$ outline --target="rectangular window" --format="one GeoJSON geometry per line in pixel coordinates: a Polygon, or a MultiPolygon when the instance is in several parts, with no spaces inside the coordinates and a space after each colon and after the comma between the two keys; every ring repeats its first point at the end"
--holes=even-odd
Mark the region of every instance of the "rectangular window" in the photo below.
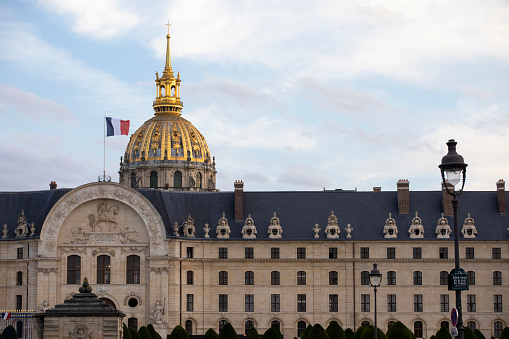
{"type": "Polygon", "coordinates": [[[329,285],[338,285],[338,272],[336,271],[330,271],[329,274],[329,285]]]}
{"type": "Polygon", "coordinates": [[[23,305],[23,300],[22,295],[16,295],[16,310],[22,310],[23,308],[22,303],[23,305]]]}
{"type": "Polygon", "coordinates": [[[246,271],[245,274],[245,285],[254,285],[254,272],[252,271],[246,271]]]}
{"type": "Polygon", "coordinates": [[[503,312],[502,305],[502,295],[494,295],[494,312],[500,313],[503,312]]]}
{"type": "Polygon", "coordinates": [[[467,271],[468,284],[472,286],[475,285],[476,281],[475,283],[475,272],[473,271],[467,271]]]}
{"type": "Polygon", "coordinates": [[[387,259],[395,259],[396,256],[395,253],[396,252],[394,247],[388,247],[387,250],[387,259]]]}
{"type": "Polygon", "coordinates": [[[306,285],[306,272],[304,271],[298,271],[297,274],[297,285],[306,285]]]}
{"type": "Polygon", "coordinates": [[[279,259],[280,257],[280,253],[279,248],[271,248],[271,259],[279,259]]]}
{"type": "Polygon", "coordinates": [[[387,302],[388,312],[396,312],[396,294],[388,294],[387,297],[387,302]]]}
{"type": "Polygon", "coordinates": [[[222,259],[227,259],[228,257],[228,248],[224,247],[220,247],[219,250],[219,258],[222,259]]]}
{"type": "Polygon", "coordinates": [[[192,258],[194,257],[193,248],[194,247],[187,247],[186,250],[187,258],[192,258]]]}
{"type": "Polygon", "coordinates": [[[219,285],[228,285],[228,272],[226,271],[220,271],[219,274],[219,285]]]}
{"type": "Polygon", "coordinates": [[[297,294],[297,312],[306,312],[306,294],[297,294]]]}
{"type": "Polygon", "coordinates": [[[192,294],[187,294],[187,311],[189,312],[193,312],[194,310],[194,295],[192,294]]]}
{"type": "Polygon", "coordinates": [[[253,259],[254,257],[254,248],[252,247],[246,247],[245,250],[245,259],[253,259]]]}
{"type": "Polygon", "coordinates": [[[17,259],[23,259],[23,248],[21,247],[19,248],[17,248],[17,259]]]}
{"type": "Polygon", "coordinates": [[[370,295],[368,294],[361,294],[361,312],[370,312],[370,295]]]}
{"type": "Polygon", "coordinates": [[[414,247],[413,250],[413,259],[422,259],[422,248],[420,247],[414,247]]]}
{"type": "Polygon", "coordinates": [[[387,285],[396,285],[396,272],[394,271],[388,271],[387,274],[387,285]]]}
{"type": "Polygon", "coordinates": [[[246,294],[245,297],[245,312],[254,312],[254,294],[246,294]]]}
{"type": "Polygon", "coordinates": [[[280,312],[280,294],[271,294],[271,312],[280,312]]]}
{"type": "Polygon", "coordinates": [[[466,259],[474,259],[474,248],[472,247],[467,247],[466,250],[466,259]]]}
{"type": "Polygon", "coordinates": [[[449,312],[449,295],[440,295],[440,308],[441,312],[449,312]]]}
{"type": "Polygon", "coordinates": [[[467,295],[467,312],[476,312],[476,295],[469,295],[471,294],[467,295]]]}
{"type": "Polygon", "coordinates": [[[219,312],[228,312],[228,295],[226,294],[219,294],[219,312]]]}
{"type": "Polygon", "coordinates": [[[280,272],[278,271],[272,271],[271,274],[271,285],[280,285],[280,272]]]}
{"type": "Polygon", "coordinates": [[[187,271],[187,275],[186,279],[187,285],[193,285],[194,283],[194,272],[192,271],[187,271]]]}
{"type": "Polygon", "coordinates": [[[501,259],[501,248],[492,248],[492,259],[501,259]]]}
{"type": "Polygon", "coordinates": [[[363,259],[369,259],[369,247],[361,247],[360,250],[360,258],[363,259]]]}
{"type": "Polygon", "coordinates": [[[493,274],[493,285],[502,285],[502,272],[500,271],[494,271],[493,274]]]}
{"type": "Polygon", "coordinates": [[[439,258],[442,259],[448,259],[448,247],[440,247],[439,250],[439,258]]]}
{"type": "Polygon", "coordinates": [[[421,294],[415,294],[414,297],[414,312],[423,312],[423,295],[421,294]]]}
{"type": "Polygon", "coordinates": [[[329,312],[338,312],[338,294],[329,294],[329,312]]]}
{"type": "Polygon", "coordinates": [[[329,259],[337,259],[337,248],[333,247],[335,248],[329,248],[329,259]]]}
{"type": "Polygon", "coordinates": [[[16,285],[18,285],[19,286],[23,284],[23,273],[20,271],[17,272],[17,276],[16,285]]]}
{"type": "Polygon", "coordinates": [[[448,285],[448,277],[449,273],[446,271],[441,271],[440,274],[440,285],[448,285]]]}
{"type": "Polygon", "coordinates": [[[300,248],[297,248],[297,259],[305,259],[306,257],[306,248],[302,247],[298,247],[300,248]]]}

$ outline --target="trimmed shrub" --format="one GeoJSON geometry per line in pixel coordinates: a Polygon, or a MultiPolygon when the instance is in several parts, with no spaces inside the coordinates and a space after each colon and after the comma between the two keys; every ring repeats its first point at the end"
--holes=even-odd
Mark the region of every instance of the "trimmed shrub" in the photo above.
{"type": "MultiPolygon", "coordinates": [[[[373,339],[374,337],[374,335],[375,329],[373,325],[369,325],[371,326],[366,327],[362,333],[360,339],[373,339]]],[[[387,337],[378,327],[377,329],[377,338],[382,339],[387,339],[387,337]]]]}
{"type": "Polygon", "coordinates": [[[189,337],[187,333],[183,327],[179,325],[177,325],[173,330],[170,335],[170,339],[189,339],[189,337]]]}
{"type": "Polygon", "coordinates": [[[132,339],[131,335],[130,334],[129,330],[125,324],[123,324],[123,339],[132,339]]]}
{"type": "Polygon", "coordinates": [[[503,336],[507,339],[509,338],[509,327],[505,327],[502,332],[501,334],[501,338],[503,336]]]}
{"type": "Polygon", "coordinates": [[[148,327],[143,326],[139,329],[138,334],[140,335],[141,339],[153,339],[151,333],[150,335],[150,331],[146,328],[148,327]]]}
{"type": "Polygon", "coordinates": [[[327,328],[326,331],[329,336],[330,339],[346,339],[346,335],[344,331],[337,321],[332,321],[327,328]]]}
{"type": "MultiPolygon", "coordinates": [[[[218,336],[218,339],[238,339],[237,334],[233,327],[230,323],[226,323],[223,328],[220,332],[218,336]]],[[[176,338],[170,338],[173,339],[178,339],[176,338]]]]}
{"type": "Polygon", "coordinates": [[[387,332],[387,338],[390,339],[412,339],[412,333],[402,322],[398,321],[393,325],[392,325],[388,331],[387,332]]]}
{"type": "Polygon", "coordinates": [[[353,339],[360,339],[360,338],[362,334],[365,329],[365,327],[361,326],[355,331],[353,339]]]}
{"type": "Polygon", "coordinates": [[[261,339],[261,338],[258,333],[255,327],[252,327],[248,332],[246,338],[247,339],[261,339]]]}
{"type": "Polygon", "coordinates": [[[15,329],[12,325],[10,325],[6,327],[2,333],[2,336],[6,339],[16,339],[18,338],[17,333],[15,329]]]}
{"type": "Polygon", "coordinates": [[[433,335],[429,338],[431,339],[435,339],[435,335],[433,335]]]}
{"type": "Polygon", "coordinates": [[[266,330],[266,331],[263,335],[263,339],[281,339],[281,335],[279,334],[277,330],[272,327],[271,327],[266,330]]]}
{"type": "Polygon", "coordinates": [[[148,324],[150,325],[147,325],[147,329],[148,329],[153,339],[162,339],[162,338],[155,330],[152,324],[148,324]]]}
{"type": "Polygon", "coordinates": [[[134,328],[130,328],[128,329],[130,334],[130,335],[132,339],[141,339],[141,338],[138,333],[134,328]]]}
{"type": "Polygon", "coordinates": [[[323,327],[318,323],[314,325],[309,333],[307,338],[310,339],[329,339],[329,337],[327,333],[323,327]]]}
{"type": "Polygon", "coordinates": [[[208,329],[204,336],[204,339],[218,339],[218,335],[215,331],[214,329],[210,328],[208,329]]]}
{"type": "Polygon", "coordinates": [[[476,333],[477,339],[486,339],[485,337],[480,330],[476,329],[474,331],[475,335],[476,333]]]}
{"type": "Polygon", "coordinates": [[[439,330],[436,335],[436,339],[452,339],[452,336],[450,334],[448,329],[443,326],[439,330]]]}
{"type": "Polygon", "coordinates": [[[352,330],[349,328],[348,327],[345,331],[346,339],[352,339],[354,338],[354,334],[353,330],[352,330]]]}
{"type": "Polygon", "coordinates": [[[282,338],[282,335],[279,327],[278,326],[272,325],[271,327],[278,333],[281,338],[282,338]]]}
{"type": "Polygon", "coordinates": [[[475,334],[469,327],[465,327],[464,330],[464,339],[477,339],[476,335],[475,334]]]}
{"type": "Polygon", "coordinates": [[[303,332],[301,336],[301,339],[307,339],[308,337],[308,335],[312,328],[312,326],[310,323],[303,332]]]}

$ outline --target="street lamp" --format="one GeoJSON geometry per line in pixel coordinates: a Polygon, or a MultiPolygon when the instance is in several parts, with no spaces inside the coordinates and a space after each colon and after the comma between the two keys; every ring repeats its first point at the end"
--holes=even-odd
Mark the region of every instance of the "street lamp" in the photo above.
{"type": "Polygon", "coordinates": [[[377,289],[380,285],[382,280],[382,276],[381,272],[377,269],[377,265],[378,264],[374,263],[373,268],[369,274],[370,281],[370,285],[375,288],[374,289],[375,313],[375,324],[374,339],[377,339],[377,300],[376,295],[377,289]]]}
{"type": "MultiPolygon", "coordinates": [[[[464,163],[463,157],[456,152],[456,143],[454,139],[450,139],[447,143],[448,149],[448,153],[442,158],[442,162],[439,166],[443,182],[447,193],[453,197],[452,204],[454,215],[454,226],[453,230],[454,234],[455,262],[455,269],[460,270],[459,257],[459,234],[457,222],[458,206],[458,202],[457,197],[462,194],[466,178],[466,170],[467,164],[464,163]],[[462,182],[461,188],[457,191],[449,189],[447,183],[451,184],[454,188],[461,180],[462,182]]],[[[457,325],[458,333],[458,339],[464,339],[464,330],[462,317],[461,296],[461,290],[456,290],[456,306],[458,313],[458,321],[457,325]]]]}

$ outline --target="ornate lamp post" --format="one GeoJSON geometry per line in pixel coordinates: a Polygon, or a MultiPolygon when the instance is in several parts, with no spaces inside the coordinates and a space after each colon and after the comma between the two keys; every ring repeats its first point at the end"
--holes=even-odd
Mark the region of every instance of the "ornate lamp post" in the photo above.
{"type": "MultiPolygon", "coordinates": [[[[456,143],[454,139],[450,139],[447,143],[448,149],[448,153],[442,158],[442,162],[439,166],[441,172],[443,183],[446,188],[446,192],[453,197],[452,204],[454,215],[454,226],[453,230],[454,236],[455,262],[455,269],[460,270],[459,257],[459,234],[457,222],[458,206],[458,202],[457,197],[462,194],[466,178],[466,170],[467,164],[464,163],[463,157],[456,152],[456,143]],[[453,190],[449,190],[447,183],[451,184],[454,188],[461,180],[462,182],[461,188],[457,191],[453,190]]],[[[457,325],[458,333],[458,339],[464,339],[464,330],[462,317],[461,296],[461,290],[456,290],[456,307],[458,311],[458,321],[457,325]]]]}
{"type": "Polygon", "coordinates": [[[370,281],[370,285],[375,288],[374,289],[375,313],[375,326],[374,339],[377,339],[377,300],[376,295],[377,289],[380,285],[382,280],[382,275],[378,269],[377,268],[377,263],[373,264],[373,268],[369,274],[370,281]]]}

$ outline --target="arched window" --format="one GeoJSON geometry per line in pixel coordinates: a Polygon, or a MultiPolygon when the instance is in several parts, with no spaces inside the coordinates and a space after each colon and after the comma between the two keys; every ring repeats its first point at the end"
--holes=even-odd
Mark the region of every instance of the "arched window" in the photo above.
{"type": "Polygon", "coordinates": [[[157,188],[158,186],[158,175],[156,171],[152,171],[150,174],[150,188],[157,188]]]}
{"type": "Polygon", "coordinates": [[[442,321],[441,323],[441,327],[446,327],[444,328],[449,329],[449,321],[442,321]]]}
{"type": "Polygon", "coordinates": [[[440,285],[448,285],[448,272],[446,271],[441,271],[440,274],[440,285]]]}
{"type": "Polygon", "coordinates": [[[475,272],[473,271],[468,271],[467,273],[468,281],[469,285],[475,285],[475,272]]]}
{"type": "Polygon", "coordinates": [[[499,271],[494,271],[493,274],[493,285],[502,285],[502,273],[499,271]]]}
{"type": "Polygon", "coordinates": [[[220,320],[218,324],[219,324],[219,330],[220,332],[227,323],[228,323],[227,320],[223,320],[225,319],[221,320],[220,320]]]}
{"type": "Polygon", "coordinates": [[[367,327],[371,324],[370,321],[364,320],[366,321],[362,321],[361,324],[362,327],[367,327]]]}
{"type": "Polygon", "coordinates": [[[500,338],[503,329],[503,325],[501,321],[496,321],[494,324],[494,337],[496,338],[500,338]]]}
{"type": "Polygon", "coordinates": [[[180,171],[176,171],[174,174],[174,187],[177,188],[182,188],[182,173],[180,171]]]}
{"type": "Polygon", "coordinates": [[[165,86],[161,86],[160,89],[161,87],[161,96],[164,97],[166,95],[165,86]]]}
{"type": "Polygon", "coordinates": [[[188,272],[187,270],[187,285],[193,285],[194,283],[194,272],[189,270],[188,272]]]}
{"type": "Polygon", "coordinates": [[[131,188],[136,188],[137,186],[136,179],[136,175],[137,174],[133,173],[131,175],[131,188]]]}
{"type": "Polygon", "coordinates": [[[80,284],[81,276],[81,257],[76,255],[72,255],[67,258],[67,284],[80,284]]]}
{"type": "Polygon", "coordinates": [[[387,274],[387,285],[396,285],[396,272],[394,271],[388,271],[387,274]]]}
{"type": "Polygon", "coordinates": [[[97,257],[97,284],[110,284],[110,256],[105,255],[101,255],[97,257]]]}
{"type": "Polygon", "coordinates": [[[191,320],[186,320],[185,323],[185,329],[188,335],[192,335],[193,324],[191,320]]]}
{"type": "Polygon", "coordinates": [[[304,271],[298,271],[297,274],[297,285],[306,285],[306,272],[304,271]]]}
{"type": "Polygon", "coordinates": [[[275,328],[276,329],[277,329],[280,333],[281,329],[280,321],[276,320],[272,320],[274,321],[271,321],[271,327],[275,328]]]}
{"type": "Polygon", "coordinates": [[[422,272],[420,271],[414,271],[413,274],[413,285],[422,285],[422,272]]]}
{"type": "Polygon", "coordinates": [[[246,271],[245,274],[245,285],[254,285],[254,272],[252,271],[246,271]]]}
{"type": "Polygon", "coordinates": [[[472,331],[476,329],[476,323],[473,321],[468,321],[467,323],[467,327],[471,329],[472,331]]]}
{"type": "Polygon", "coordinates": [[[247,335],[250,329],[253,328],[254,328],[254,322],[251,320],[247,320],[244,324],[244,329],[245,335],[247,335]]]}
{"type": "Polygon", "coordinates": [[[176,94],[175,90],[175,86],[172,86],[171,89],[171,97],[175,97],[175,92],[176,94]]]}
{"type": "Polygon", "coordinates": [[[20,286],[21,285],[23,284],[23,275],[22,271],[18,271],[17,274],[16,285],[20,286]]]}
{"type": "Polygon", "coordinates": [[[423,323],[421,321],[418,321],[414,322],[414,333],[417,339],[418,338],[423,338],[423,323]]]}
{"type": "Polygon", "coordinates": [[[132,328],[137,331],[138,329],[138,319],[133,317],[128,319],[128,323],[127,327],[130,328],[132,328]]]}
{"type": "Polygon", "coordinates": [[[297,329],[298,327],[297,337],[301,337],[302,335],[302,334],[306,328],[307,327],[307,323],[306,322],[301,320],[301,321],[298,322],[298,324],[297,329]]]}
{"type": "Polygon", "coordinates": [[[330,271],[329,274],[329,285],[338,285],[338,272],[336,271],[330,271]]]}
{"type": "Polygon", "coordinates": [[[228,272],[226,271],[220,271],[219,274],[219,285],[228,285],[228,272]]]}
{"type": "Polygon", "coordinates": [[[197,173],[196,178],[196,187],[201,188],[202,188],[203,183],[202,182],[202,175],[201,173],[197,173]]]}
{"type": "Polygon", "coordinates": [[[362,271],[361,274],[361,285],[370,285],[369,272],[367,271],[362,271]]]}
{"type": "Polygon", "coordinates": [[[395,323],[395,321],[391,321],[393,320],[389,321],[387,327],[388,325],[387,329],[390,329],[392,325],[393,326],[395,323]]]}
{"type": "Polygon", "coordinates": [[[127,257],[126,282],[128,284],[140,284],[140,257],[136,255],[131,255],[127,257]]]}

